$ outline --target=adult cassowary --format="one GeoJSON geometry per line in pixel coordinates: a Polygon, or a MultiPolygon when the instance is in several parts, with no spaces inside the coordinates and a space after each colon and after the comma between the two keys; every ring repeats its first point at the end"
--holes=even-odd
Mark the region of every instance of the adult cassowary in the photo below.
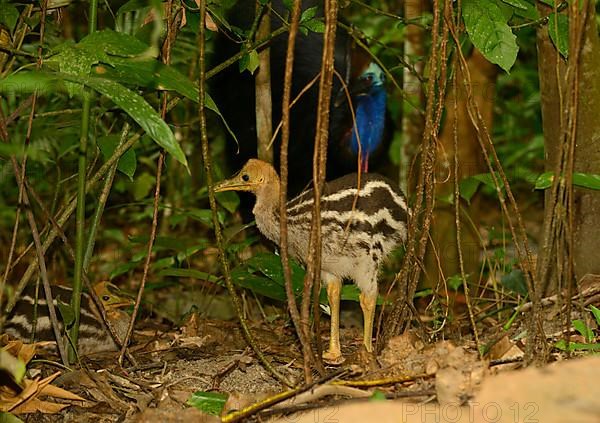
{"type": "MultiPolygon", "coordinates": [[[[384,134],[386,115],[386,98],[384,73],[367,51],[357,45],[344,29],[339,28],[336,34],[335,67],[338,77],[334,76],[332,93],[328,153],[327,178],[332,179],[357,170],[359,150],[361,154],[361,170],[365,172],[377,166],[377,159],[385,149],[384,134]],[[354,112],[355,122],[347,99],[349,94],[354,112]]],[[[213,78],[211,93],[229,125],[239,139],[239,147],[230,139],[227,144],[229,156],[233,160],[232,167],[238,167],[256,154],[255,93],[253,76],[247,71],[240,73],[238,66],[232,65],[213,78]]],[[[301,191],[312,179],[312,160],[318,98],[318,82],[305,92],[291,110],[289,158],[289,194],[294,195],[301,191]]],[[[310,31],[297,34],[292,85],[292,100],[320,73],[323,44],[323,34],[310,31]]],[[[283,86],[287,45],[287,32],[272,39],[270,45],[273,116],[273,128],[278,127],[281,117],[283,86]]],[[[236,36],[233,31],[222,29],[215,42],[215,65],[238,53],[243,45],[243,37],[236,36]]],[[[237,2],[228,15],[228,23],[247,32],[251,25],[256,11],[256,1],[243,0],[237,2]]],[[[282,19],[288,19],[289,12],[280,1],[274,0],[270,14],[272,31],[282,26],[282,19]]],[[[303,10],[318,6],[316,17],[323,17],[322,3],[315,1],[303,1],[303,10]]],[[[278,167],[279,145],[278,139],[275,143],[275,160],[278,167]]]]}

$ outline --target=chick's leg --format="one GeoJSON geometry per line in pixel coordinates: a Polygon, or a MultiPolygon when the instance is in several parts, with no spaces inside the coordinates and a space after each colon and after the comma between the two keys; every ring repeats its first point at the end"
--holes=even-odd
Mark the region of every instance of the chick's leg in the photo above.
{"type": "Polygon", "coordinates": [[[326,286],[331,315],[329,350],[323,352],[323,359],[330,364],[340,364],[344,362],[344,359],[341,353],[339,337],[339,323],[340,301],[341,290],[342,282],[340,278],[329,274],[323,273],[322,279],[326,286]]]}
{"type": "Polygon", "coordinates": [[[373,291],[375,292],[363,293],[361,291],[360,298],[360,302],[361,308],[363,312],[364,326],[364,344],[368,352],[373,352],[372,341],[372,334],[374,318],[376,306],[377,294],[377,290],[373,291]]]}

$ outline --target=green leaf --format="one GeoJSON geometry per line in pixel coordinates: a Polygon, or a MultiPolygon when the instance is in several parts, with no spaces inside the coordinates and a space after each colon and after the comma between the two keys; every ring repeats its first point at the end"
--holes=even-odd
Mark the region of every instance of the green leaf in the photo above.
{"type": "Polygon", "coordinates": [[[0,24],[4,24],[8,29],[11,34],[14,30],[19,16],[19,12],[17,8],[12,4],[5,0],[0,0],[0,24]]]}
{"type": "Polygon", "coordinates": [[[590,305],[590,310],[594,316],[595,319],[597,324],[600,325],[600,309],[599,309],[593,305],[590,305]]]}
{"type": "Polygon", "coordinates": [[[234,213],[238,208],[240,203],[240,199],[237,193],[232,191],[223,192],[217,193],[216,192],[215,197],[218,203],[230,213],[234,213]]]}
{"type": "Polygon", "coordinates": [[[469,203],[473,196],[477,191],[481,183],[480,181],[472,177],[462,179],[459,183],[459,191],[460,195],[463,199],[469,203]]]}
{"type": "MultiPolygon", "coordinates": [[[[85,37],[77,45],[70,41],[63,43],[55,48],[56,54],[47,60],[47,64],[57,63],[60,71],[69,75],[84,77],[89,76],[93,66],[100,63],[111,64],[114,56],[136,57],[138,58],[156,56],[158,52],[153,52],[147,45],[130,35],[106,29],[107,30],[98,31],[85,37]]],[[[68,82],[67,86],[69,95],[82,95],[82,86],[68,82]]]]}
{"type": "MultiPolygon", "coordinates": [[[[122,155],[118,162],[117,169],[132,180],[137,166],[137,160],[135,152],[133,148],[130,148],[122,155]]],[[[98,138],[97,143],[105,160],[108,160],[112,155],[119,144],[120,140],[120,136],[116,135],[109,135],[98,138]]]]}
{"type": "Polygon", "coordinates": [[[559,14],[553,13],[548,16],[548,29],[551,40],[559,52],[564,58],[568,58],[569,38],[569,24],[567,15],[560,13],[559,14]]]}
{"type": "Polygon", "coordinates": [[[527,9],[515,8],[514,11],[515,15],[525,18],[531,21],[535,21],[541,18],[539,12],[536,7],[534,3],[525,2],[523,3],[527,5],[527,9]]]}
{"type": "Polygon", "coordinates": [[[286,301],[286,296],[285,290],[281,285],[266,277],[256,275],[250,272],[246,269],[242,267],[239,267],[232,269],[231,274],[232,281],[239,286],[250,290],[260,295],[279,301],[286,301]]]}
{"type": "MultiPolygon", "coordinates": [[[[281,259],[278,255],[267,253],[260,253],[246,261],[245,265],[250,268],[254,268],[270,279],[274,281],[279,285],[283,287],[285,283],[283,275],[283,269],[281,263],[281,259]]],[[[292,286],[295,292],[299,294],[302,290],[305,272],[303,268],[298,263],[293,260],[290,260],[290,266],[292,281],[292,286]]]]}
{"type": "Polygon", "coordinates": [[[509,5],[515,7],[513,8],[519,9],[526,10],[530,4],[523,0],[501,0],[505,3],[509,5]]]}
{"type": "Polygon", "coordinates": [[[139,261],[130,261],[130,262],[119,265],[111,271],[109,277],[111,280],[119,276],[127,273],[134,269],[139,265],[139,261]]]}
{"type": "MultiPolygon", "coordinates": [[[[496,192],[496,187],[493,179],[491,173],[483,173],[463,178],[459,183],[459,192],[462,198],[469,202],[472,198],[481,184],[483,184],[496,192]]],[[[504,187],[503,182],[499,179],[499,175],[495,173],[497,179],[502,189],[504,187]]]]}
{"type": "Polygon", "coordinates": [[[215,392],[195,391],[188,400],[187,404],[209,414],[217,416],[220,415],[227,400],[229,394],[215,392]]]}
{"type": "Polygon", "coordinates": [[[527,286],[525,280],[523,272],[519,269],[513,269],[510,273],[506,274],[501,277],[501,284],[506,288],[511,291],[519,294],[525,297],[528,293],[527,286]]]}
{"type": "Polygon", "coordinates": [[[99,59],[102,58],[108,61],[105,63],[110,63],[111,56],[131,57],[135,57],[139,59],[144,55],[148,55],[150,47],[134,36],[121,32],[117,32],[110,29],[105,29],[93,33],[83,38],[77,45],[80,49],[84,49],[92,53],[97,54],[99,59]]]}
{"type": "Polygon", "coordinates": [[[310,20],[302,23],[301,29],[304,28],[316,33],[324,33],[325,29],[325,25],[323,21],[320,19],[312,19],[310,20]]]}
{"type": "Polygon", "coordinates": [[[369,399],[371,401],[384,401],[387,399],[385,395],[385,393],[377,389],[373,392],[373,393],[369,399]]]}
{"type": "Polygon", "coordinates": [[[148,196],[150,192],[156,183],[156,177],[152,176],[147,172],[145,172],[140,175],[136,177],[133,183],[133,194],[135,201],[139,201],[148,196]]]}
{"type": "Polygon", "coordinates": [[[70,304],[64,302],[59,298],[55,298],[56,303],[60,313],[62,321],[63,321],[65,328],[69,329],[75,321],[75,314],[73,309],[70,304]]]}
{"type": "MultiPolygon", "coordinates": [[[[574,171],[572,180],[574,186],[596,190],[600,190],[600,175],[596,174],[591,174],[575,172],[574,171]]],[[[535,189],[546,189],[551,187],[554,179],[554,172],[545,172],[539,175],[535,183],[535,189]]]]}
{"type": "Polygon", "coordinates": [[[457,274],[450,277],[447,281],[448,286],[451,290],[456,291],[463,285],[463,280],[461,276],[462,275],[457,274]]]}
{"type": "Polygon", "coordinates": [[[504,14],[502,8],[495,2],[488,0],[464,0],[462,13],[466,28],[472,42],[489,61],[498,65],[508,73],[516,59],[518,48],[515,37],[507,23],[507,18],[504,14]]]}
{"type": "Polygon", "coordinates": [[[310,7],[303,11],[300,18],[300,22],[302,23],[310,20],[314,18],[318,9],[318,6],[312,6],[314,7],[310,7]]]}
{"type": "Polygon", "coordinates": [[[259,56],[257,50],[253,50],[249,52],[248,57],[248,63],[246,67],[250,72],[251,74],[255,74],[254,73],[259,66],[259,56]]]}
{"type": "Polygon", "coordinates": [[[569,342],[568,346],[564,339],[557,341],[554,346],[558,349],[564,351],[592,351],[596,352],[600,351],[600,344],[598,343],[590,344],[586,344],[574,342],[569,342]]]}
{"type": "Polygon", "coordinates": [[[5,423],[23,423],[23,421],[11,413],[7,412],[0,411],[0,422],[5,423]]]}
{"type": "Polygon", "coordinates": [[[36,92],[41,96],[46,95],[53,94],[58,91],[67,91],[64,82],[53,74],[38,72],[17,72],[19,73],[12,74],[3,79],[0,79],[0,93],[9,95],[20,94],[24,93],[29,94],[36,92]]]}
{"type": "Polygon", "coordinates": [[[572,322],[573,327],[582,335],[587,342],[591,342],[593,341],[595,336],[593,332],[582,320],[576,319],[572,322]]]}
{"type": "Polygon", "coordinates": [[[85,78],[80,81],[104,95],[110,99],[134,119],[147,133],[153,140],[187,168],[187,161],[184,153],[171,130],[157,112],[140,96],[134,92],[115,82],[110,80],[99,78],[85,78]]]}
{"type": "Polygon", "coordinates": [[[534,188],[537,189],[546,189],[551,187],[553,182],[554,176],[553,172],[545,172],[541,174],[540,174],[537,179],[536,179],[534,188]]]}
{"type": "Polygon", "coordinates": [[[107,97],[128,114],[142,127],[153,140],[187,168],[187,160],[181,148],[167,124],[161,119],[159,115],[141,96],[118,83],[107,79],[92,77],[82,77],[58,73],[53,74],[31,71],[33,72],[21,72],[11,75],[0,81],[0,92],[32,92],[37,89],[40,94],[51,93],[64,88],[63,80],[88,86],[99,92],[107,97]]]}

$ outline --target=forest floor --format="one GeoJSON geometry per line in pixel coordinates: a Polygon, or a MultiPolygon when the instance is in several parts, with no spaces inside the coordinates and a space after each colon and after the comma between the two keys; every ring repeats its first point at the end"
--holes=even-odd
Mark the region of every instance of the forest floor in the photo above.
{"type": "MultiPolygon", "coordinates": [[[[317,383],[309,390],[252,413],[251,421],[336,422],[362,421],[389,422],[600,422],[600,357],[576,357],[566,360],[565,354],[554,350],[548,363],[541,368],[533,366],[523,369],[523,360],[527,338],[522,336],[525,328],[523,318],[519,317],[509,332],[496,325],[480,323],[480,344],[490,347],[484,357],[480,357],[467,325],[464,331],[448,328],[434,340],[425,341],[422,332],[411,330],[391,340],[375,358],[367,353],[361,345],[362,332],[359,325],[347,324],[341,331],[342,349],[347,361],[342,366],[326,368],[337,376],[317,383]]],[[[203,411],[209,410],[211,401],[217,404],[215,414],[243,410],[251,404],[270,398],[286,389],[261,366],[241,336],[238,323],[221,320],[201,320],[194,316],[179,327],[174,328],[148,318],[137,329],[130,350],[138,361],[137,366],[121,368],[116,361],[117,353],[106,353],[92,357],[84,357],[74,372],[62,372],[51,384],[78,396],[71,399],[32,395],[39,402],[37,411],[18,415],[26,422],[158,422],[219,421],[217,417],[190,406],[190,400],[196,392],[225,393],[228,399],[206,395],[203,411]],[[47,402],[69,405],[58,411],[43,407],[47,402]]],[[[252,330],[263,351],[279,372],[292,381],[301,382],[303,373],[301,351],[292,328],[282,319],[254,321],[252,330]]],[[[32,381],[56,373],[55,357],[47,361],[32,361],[28,367],[32,381]]],[[[558,315],[549,307],[546,311],[545,329],[550,344],[562,336],[558,315]]],[[[321,328],[323,342],[327,340],[328,324],[324,322],[321,328]]],[[[352,322],[353,318],[348,317],[341,322],[352,322]]]]}

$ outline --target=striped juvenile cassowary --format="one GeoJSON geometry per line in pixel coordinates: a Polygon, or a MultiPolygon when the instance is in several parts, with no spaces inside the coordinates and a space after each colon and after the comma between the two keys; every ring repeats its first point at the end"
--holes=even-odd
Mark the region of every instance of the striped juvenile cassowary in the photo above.
{"type": "MultiPolygon", "coordinates": [[[[323,358],[330,363],[343,363],[339,340],[339,309],[342,280],[346,278],[352,279],[361,291],[360,302],[364,319],[364,345],[368,351],[372,351],[372,331],[378,291],[377,278],[381,265],[391,251],[406,239],[408,210],[404,196],[394,183],[383,177],[372,173],[362,175],[357,201],[353,209],[354,200],[357,193],[358,174],[353,173],[325,184],[321,202],[322,253],[321,278],[326,287],[331,309],[331,337],[328,351],[324,352],[323,358]]],[[[280,179],[271,164],[252,158],[235,176],[220,183],[215,187],[216,191],[234,190],[251,192],[257,197],[253,211],[258,229],[269,239],[279,245],[280,240],[279,205],[280,179]]],[[[290,255],[301,262],[307,261],[311,218],[314,199],[312,189],[304,192],[288,202],[288,246],[290,255]]]]}
{"type": "MultiPolygon", "coordinates": [[[[52,342],[56,341],[49,316],[47,302],[40,288],[37,300],[35,286],[29,285],[24,291],[6,321],[5,332],[13,338],[28,342],[52,342]]],[[[78,355],[85,355],[108,351],[117,351],[117,346],[106,330],[99,311],[89,293],[83,293],[81,305],[81,318],[78,345],[78,355]]],[[[103,304],[107,317],[116,331],[120,339],[124,339],[129,321],[129,314],[122,309],[134,304],[130,298],[124,296],[115,286],[108,282],[98,282],[93,288],[103,304]]],[[[57,301],[66,302],[72,297],[72,289],[66,286],[52,285],[51,289],[55,307],[59,306],[57,301]]],[[[59,323],[60,331],[64,333],[64,325],[59,314],[59,323]]],[[[66,339],[61,340],[67,346],[66,339]]]]}

